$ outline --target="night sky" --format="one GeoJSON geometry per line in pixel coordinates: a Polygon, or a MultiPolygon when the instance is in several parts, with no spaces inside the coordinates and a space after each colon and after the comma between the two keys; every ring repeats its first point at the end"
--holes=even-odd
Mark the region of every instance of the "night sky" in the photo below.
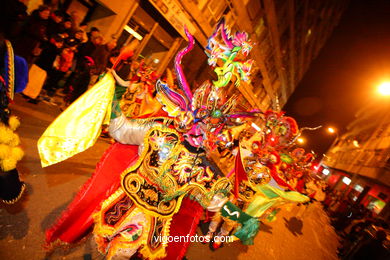
{"type": "Polygon", "coordinates": [[[302,146],[308,151],[312,150],[320,157],[324,154],[335,138],[326,132],[326,127],[331,126],[337,128],[341,136],[346,131],[345,127],[352,121],[358,109],[368,103],[379,102],[376,88],[383,81],[390,80],[390,1],[382,0],[351,0],[338,25],[314,61],[283,109],[287,115],[292,116],[297,120],[299,127],[323,125],[321,129],[311,132],[304,132],[303,136],[307,139],[307,143],[302,146]]]}

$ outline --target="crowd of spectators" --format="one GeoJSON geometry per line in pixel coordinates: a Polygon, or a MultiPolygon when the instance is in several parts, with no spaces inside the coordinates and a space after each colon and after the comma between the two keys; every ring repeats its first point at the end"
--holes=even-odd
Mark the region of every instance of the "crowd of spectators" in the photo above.
{"type": "Polygon", "coordinates": [[[384,219],[366,207],[344,195],[342,191],[336,189],[332,191],[327,191],[326,199],[322,202],[324,207],[331,219],[331,222],[336,231],[339,235],[341,244],[339,250],[339,257],[346,260],[355,259],[388,259],[390,256],[390,226],[384,219]]]}
{"type": "Polygon", "coordinates": [[[7,25],[2,30],[6,38],[12,42],[15,54],[25,58],[30,68],[29,78],[32,86],[27,86],[24,97],[28,99],[30,103],[36,104],[42,100],[54,104],[53,96],[57,93],[61,93],[66,103],[72,102],[87,90],[89,85],[95,82],[98,76],[105,71],[110,58],[116,51],[116,39],[110,39],[106,41],[101,34],[99,28],[91,27],[85,23],[79,23],[74,14],[69,14],[55,1],[46,0],[38,9],[32,11],[30,15],[27,14],[27,8],[21,0],[6,0],[2,23],[7,25]],[[30,87],[34,87],[34,91],[29,91],[30,87]],[[38,92],[34,95],[28,94],[38,92]]]}

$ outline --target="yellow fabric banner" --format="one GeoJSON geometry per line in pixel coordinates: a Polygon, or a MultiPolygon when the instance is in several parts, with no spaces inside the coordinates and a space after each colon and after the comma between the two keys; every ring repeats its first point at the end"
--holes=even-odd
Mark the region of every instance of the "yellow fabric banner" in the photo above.
{"type": "Polygon", "coordinates": [[[111,105],[115,89],[115,81],[111,73],[107,73],[103,78],[90,89],[69,106],[65,111],[56,118],[43,134],[38,141],[38,148],[42,166],[45,167],[60,162],[73,156],[93,146],[100,135],[101,131],[101,127],[103,123],[108,124],[111,111],[111,105]]]}

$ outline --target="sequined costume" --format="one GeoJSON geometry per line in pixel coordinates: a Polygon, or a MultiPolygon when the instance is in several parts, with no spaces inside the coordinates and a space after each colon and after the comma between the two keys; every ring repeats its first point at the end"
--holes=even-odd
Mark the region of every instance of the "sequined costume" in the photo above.
{"type": "Polygon", "coordinates": [[[226,100],[217,87],[207,82],[192,94],[181,68],[181,59],[194,45],[194,38],[186,31],[190,44],[175,57],[175,67],[182,94],[174,91],[164,82],[158,81],[156,85],[157,97],[166,112],[165,116],[143,119],[126,119],[120,109],[120,98],[126,89],[123,83],[115,71],[108,72],[99,83],[81,97],[59,116],[45,132],[38,143],[43,166],[61,161],[93,145],[100,131],[100,125],[110,117],[109,131],[111,136],[120,143],[106,153],[93,176],[83,187],[74,200],[59,220],[46,234],[46,241],[49,247],[58,241],[73,243],[82,238],[90,226],[94,223],[94,235],[100,251],[110,258],[128,258],[138,251],[143,257],[152,259],[176,257],[180,258],[184,255],[189,242],[167,244],[155,241],[159,236],[176,235],[193,235],[203,210],[220,211],[235,222],[239,222],[243,239],[252,238],[257,232],[258,222],[227,201],[232,183],[204,156],[214,135],[220,132],[229,118],[239,116],[233,112],[235,101],[234,97],[226,100]],[[114,154],[117,149],[129,149],[133,151],[128,154],[114,154]],[[122,159],[122,162],[110,169],[110,163],[122,159]],[[84,131],[78,134],[75,129],[79,126],[83,126],[84,131]],[[127,144],[130,148],[120,147],[127,144]],[[121,171],[117,170],[126,167],[121,171]]]}
{"type": "MultiPolygon", "coordinates": [[[[275,217],[276,208],[288,203],[303,203],[309,201],[308,197],[300,193],[301,190],[297,191],[291,183],[304,171],[306,171],[311,162],[313,155],[309,153],[305,155],[303,149],[299,148],[294,148],[294,143],[300,134],[297,124],[293,118],[285,116],[283,112],[273,111],[269,110],[262,114],[262,120],[263,124],[259,131],[249,139],[241,142],[239,146],[233,173],[234,173],[234,196],[230,196],[230,200],[235,202],[243,211],[253,217],[272,221],[275,217]]],[[[220,214],[216,214],[210,221],[208,236],[213,236],[217,230],[220,225],[221,227],[218,236],[226,236],[236,228],[236,224],[225,218],[220,214]]],[[[225,133],[220,137],[222,145],[234,141],[228,139],[235,135],[225,133]]],[[[212,243],[213,248],[217,249],[221,243],[212,243]]],[[[252,126],[247,125],[248,129],[252,126]]]]}
{"type": "Polygon", "coordinates": [[[155,90],[154,86],[158,77],[157,73],[154,70],[147,66],[142,62],[133,61],[131,68],[130,75],[132,75],[130,81],[121,81],[120,85],[126,86],[126,90],[121,99],[120,104],[121,109],[124,115],[129,118],[140,117],[150,117],[155,115],[161,108],[161,104],[153,97],[153,93],[155,90]],[[134,62],[137,65],[133,65],[134,62]]]}

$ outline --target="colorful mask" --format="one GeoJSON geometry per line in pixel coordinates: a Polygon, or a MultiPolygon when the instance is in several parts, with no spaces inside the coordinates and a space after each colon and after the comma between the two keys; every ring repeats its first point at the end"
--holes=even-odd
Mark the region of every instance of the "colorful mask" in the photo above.
{"type": "Polygon", "coordinates": [[[214,86],[218,88],[228,85],[234,75],[235,77],[235,84],[236,86],[240,85],[241,80],[246,81],[250,81],[250,71],[254,61],[246,59],[249,53],[252,48],[252,44],[245,32],[236,32],[232,37],[229,33],[229,29],[225,28],[225,21],[223,18],[219,23],[211,37],[209,39],[206,48],[206,53],[209,57],[208,61],[209,65],[216,67],[214,70],[218,77],[218,81],[213,81],[214,86]],[[222,61],[224,65],[218,66],[218,61],[222,61]]]}
{"type": "MultiPolygon", "coordinates": [[[[177,130],[184,133],[184,136],[189,143],[196,147],[206,147],[206,143],[210,143],[221,130],[229,118],[233,117],[248,116],[253,116],[249,113],[244,113],[232,114],[231,112],[235,107],[236,95],[227,100],[224,97],[223,91],[220,87],[226,86],[234,72],[236,76],[236,84],[239,84],[240,79],[246,80],[244,76],[249,74],[236,74],[236,68],[244,69],[243,62],[234,59],[238,54],[246,56],[250,49],[245,33],[237,33],[235,39],[229,39],[225,42],[229,43],[225,49],[226,58],[224,55],[215,56],[215,60],[220,60],[226,63],[223,69],[226,75],[221,78],[220,83],[213,82],[213,85],[206,81],[193,94],[182,70],[181,63],[183,56],[189,52],[194,46],[194,40],[192,35],[185,28],[185,32],[189,41],[188,46],[179,52],[175,58],[175,71],[177,75],[178,85],[183,94],[173,90],[165,83],[161,81],[157,81],[156,86],[157,94],[157,98],[163,106],[163,109],[172,117],[174,117],[174,125],[177,130]],[[232,72],[229,68],[233,68],[232,72]]],[[[215,37],[211,36],[209,45],[216,45],[215,37]]],[[[223,26],[224,22],[221,22],[214,35],[221,29],[225,31],[223,26]]],[[[250,66],[247,69],[249,73],[250,66]]]]}

